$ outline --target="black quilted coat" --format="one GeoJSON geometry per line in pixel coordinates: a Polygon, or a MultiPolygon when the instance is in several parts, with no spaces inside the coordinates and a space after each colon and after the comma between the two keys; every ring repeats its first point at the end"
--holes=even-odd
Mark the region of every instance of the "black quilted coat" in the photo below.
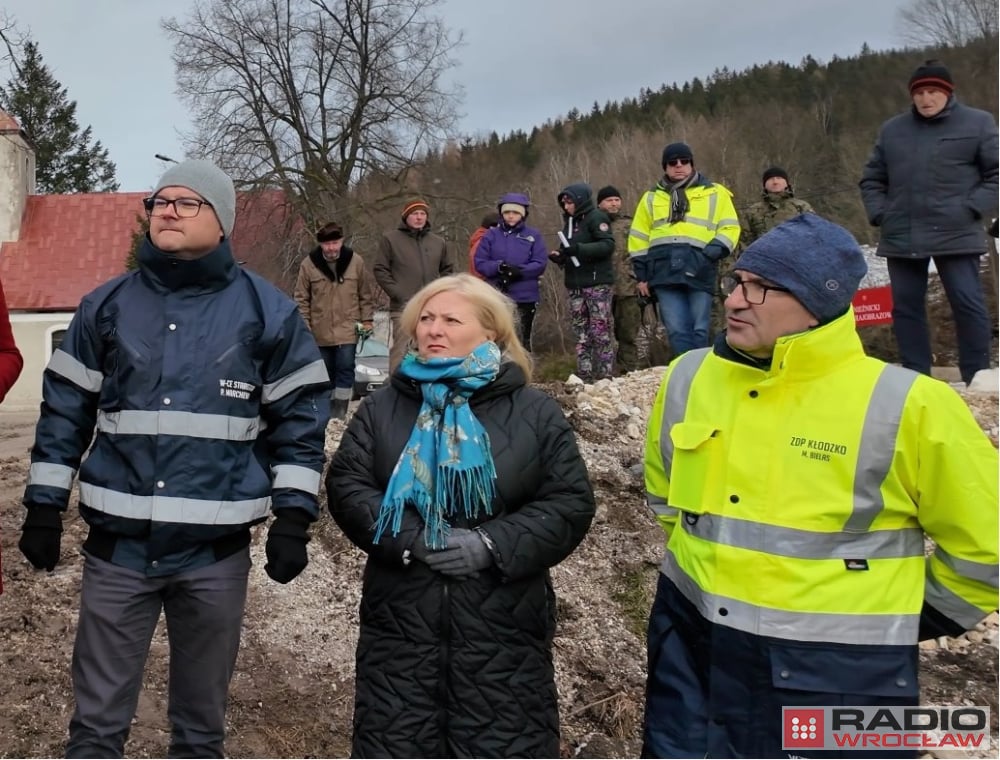
{"type": "MultiPolygon", "coordinates": [[[[593,492],[572,431],[555,400],[525,385],[524,373],[514,364],[504,364],[497,379],[471,396],[471,408],[488,432],[498,477],[492,515],[481,515],[479,525],[494,543],[495,566],[469,580],[450,580],[416,559],[404,566],[404,551],[422,536],[422,521],[415,509],[407,509],[399,536],[384,534],[378,545],[372,545],[372,528],[392,471],[412,429],[421,402],[419,386],[397,373],[390,386],[366,398],[353,418],[332,461],[326,481],[331,514],[350,539],[368,554],[361,602],[352,754],[356,757],[559,757],[559,723],[551,648],[555,625],[555,599],[547,570],[568,556],[584,537],[595,511],[593,492]]],[[[472,528],[459,518],[453,525],[472,528]]]]}

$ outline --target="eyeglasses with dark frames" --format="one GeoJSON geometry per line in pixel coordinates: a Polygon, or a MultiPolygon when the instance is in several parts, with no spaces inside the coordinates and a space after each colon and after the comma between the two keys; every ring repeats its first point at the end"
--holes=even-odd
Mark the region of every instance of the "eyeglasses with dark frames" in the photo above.
{"type": "Polygon", "coordinates": [[[175,214],[181,218],[190,218],[198,216],[202,206],[212,208],[212,204],[206,201],[195,198],[184,197],[170,200],[154,196],[143,199],[143,207],[150,216],[162,216],[169,206],[173,206],[175,214]]]}
{"type": "Polygon", "coordinates": [[[791,292],[788,288],[774,285],[767,285],[757,280],[743,280],[731,273],[727,273],[720,278],[720,288],[723,298],[728,298],[738,287],[742,289],[742,295],[747,302],[753,305],[760,305],[764,303],[768,291],[791,292]]]}
{"type": "Polygon", "coordinates": [[[667,165],[672,166],[686,166],[692,164],[692,159],[686,158],[675,158],[667,161],[667,165]]]}

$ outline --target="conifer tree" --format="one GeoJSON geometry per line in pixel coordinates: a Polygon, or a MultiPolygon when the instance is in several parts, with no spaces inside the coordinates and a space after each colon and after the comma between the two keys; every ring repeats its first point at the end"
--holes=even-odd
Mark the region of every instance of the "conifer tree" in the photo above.
{"type": "Polygon", "coordinates": [[[32,142],[36,155],[36,185],[38,193],[49,194],[112,191],[118,190],[114,164],[109,158],[107,149],[93,139],[90,125],[81,130],[76,119],[76,101],[70,100],[66,89],[57,81],[44,63],[35,43],[28,40],[23,46],[20,60],[11,59],[12,77],[5,87],[0,87],[0,107],[16,118],[32,142]]]}

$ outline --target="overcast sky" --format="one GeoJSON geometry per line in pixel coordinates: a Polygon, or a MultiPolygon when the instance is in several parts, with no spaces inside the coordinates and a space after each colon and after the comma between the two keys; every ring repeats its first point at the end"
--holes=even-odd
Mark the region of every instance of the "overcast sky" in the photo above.
{"type": "MultiPolygon", "coordinates": [[[[575,107],[586,113],[593,103],[636,96],[641,88],[705,77],[724,65],[737,70],[770,60],[798,63],[808,53],[821,62],[857,54],[865,42],[877,50],[903,46],[897,23],[897,9],[908,4],[906,0],[756,0],[752,3],[718,0],[443,0],[440,10],[449,27],[465,34],[453,80],[465,88],[461,132],[471,134],[505,133],[519,128],[526,131],[575,107]]],[[[124,192],[151,188],[164,167],[152,154],[184,157],[179,133],[191,128],[187,113],[176,97],[170,45],[157,23],[164,13],[183,18],[193,0],[154,2],[143,0],[0,0],[0,6],[37,42],[44,60],[78,105],[78,121],[108,148],[124,192]]]]}

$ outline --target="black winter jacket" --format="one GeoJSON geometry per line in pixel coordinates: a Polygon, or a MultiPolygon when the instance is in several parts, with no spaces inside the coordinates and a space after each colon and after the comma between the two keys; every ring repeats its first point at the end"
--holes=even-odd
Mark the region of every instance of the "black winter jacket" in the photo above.
{"type": "Polygon", "coordinates": [[[952,97],[942,111],[932,118],[924,118],[912,109],[889,120],[882,126],[878,139],[865,167],[860,184],[862,197],[870,223],[881,228],[878,255],[923,258],[940,255],[982,254],[987,250],[985,223],[996,213],[998,189],[998,135],[996,123],[989,113],[963,105],[952,97]]]}
{"type": "MultiPolygon", "coordinates": [[[[504,364],[497,379],[471,397],[470,406],[489,434],[498,477],[492,515],[482,516],[478,526],[492,538],[495,566],[466,581],[450,580],[416,559],[404,566],[404,551],[422,537],[422,521],[415,509],[407,509],[398,536],[386,535],[374,546],[372,528],[393,469],[409,436],[421,403],[420,386],[397,373],[390,386],[366,398],[348,426],[325,480],[331,514],[350,539],[369,555],[364,575],[357,654],[353,755],[357,757],[559,757],[559,723],[551,648],[555,627],[555,599],[547,570],[567,557],[585,536],[595,511],[594,495],[572,431],[556,401],[542,392],[526,386],[523,372],[514,364],[504,364]]],[[[456,527],[473,527],[462,520],[455,520],[456,527]]]]}
{"type": "Polygon", "coordinates": [[[568,290],[613,284],[615,280],[614,263],[615,240],[611,228],[611,220],[605,212],[594,205],[589,186],[583,183],[577,183],[563,188],[558,197],[568,195],[574,199],[575,209],[573,217],[563,213],[564,233],[570,244],[570,251],[561,250],[561,256],[554,261],[564,269],[564,283],[568,290]]]}

